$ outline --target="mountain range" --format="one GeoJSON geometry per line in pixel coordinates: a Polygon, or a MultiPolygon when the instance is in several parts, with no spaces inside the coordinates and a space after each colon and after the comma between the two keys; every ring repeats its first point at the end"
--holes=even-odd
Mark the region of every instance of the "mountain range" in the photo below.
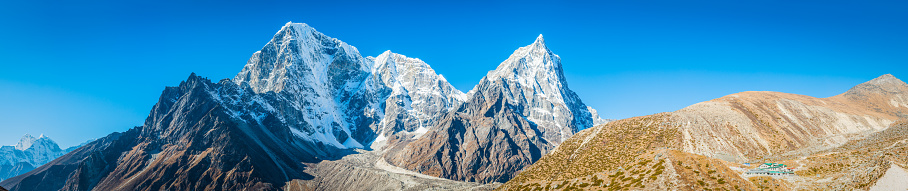
{"type": "Polygon", "coordinates": [[[61,156],[79,147],[80,145],[62,149],[52,140],[48,137],[44,136],[43,134],[36,138],[26,133],[15,146],[0,146],[0,181],[12,177],[28,172],[61,156]]]}
{"type": "Polygon", "coordinates": [[[908,162],[908,121],[908,84],[888,74],[858,85],[841,94],[826,98],[767,91],[742,92],[691,105],[676,111],[612,121],[602,119],[569,88],[560,57],[547,47],[541,34],[528,46],[520,47],[464,94],[422,60],[387,51],[375,56],[364,56],[353,46],[326,35],[303,23],[287,23],[251,58],[233,78],[213,81],[193,73],[177,86],[165,87],[143,124],[122,132],[115,132],[81,146],[63,150],[44,136],[37,138],[26,135],[18,145],[1,147],[4,156],[0,170],[12,172],[0,185],[13,191],[36,190],[501,190],[765,190],[814,190],[883,189],[897,187],[908,162]],[[757,163],[788,163],[797,177],[750,176],[744,172],[757,163]]]}
{"type": "Polygon", "coordinates": [[[560,58],[547,48],[541,35],[533,44],[519,49],[468,93],[458,91],[423,61],[387,51],[376,57],[363,57],[356,48],[337,39],[329,37],[302,23],[286,23],[260,51],[255,52],[235,78],[213,82],[194,73],[177,86],[165,88],[143,125],[98,139],[28,173],[0,182],[2,186],[12,190],[231,190],[314,189],[335,190],[369,183],[363,179],[399,183],[399,189],[439,186],[453,188],[477,188],[483,185],[453,181],[447,183],[438,178],[484,183],[505,182],[570,136],[601,121],[593,109],[583,104],[575,93],[569,90],[561,68],[560,58]],[[346,179],[328,178],[344,172],[346,179]],[[400,172],[389,177],[389,171],[400,172]]]}

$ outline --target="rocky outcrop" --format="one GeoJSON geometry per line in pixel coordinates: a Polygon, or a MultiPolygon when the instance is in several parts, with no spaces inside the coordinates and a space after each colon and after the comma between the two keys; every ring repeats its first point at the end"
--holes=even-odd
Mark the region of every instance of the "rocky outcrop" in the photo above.
{"type": "Polygon", "coordinates": [[[590,127],[598,120],[598,116],[594,116],[595,111],[583,104],[575,93],[569,89],[563,74],[559,57],[546,47],[543,39],[541,35],[533,44],[518,49],[495,70],[488,73],[473,90],[468,93],[466,102],[443,116],[436,127],[429,130],[426,134],[413,138],[403,135],[395,135],[389,142],[393,145],[384,156],[392,164],[429,175],[457,180],[483,182],[504,182],[510,179],[525,167],[533,163],[575,132],[590,127]]]}

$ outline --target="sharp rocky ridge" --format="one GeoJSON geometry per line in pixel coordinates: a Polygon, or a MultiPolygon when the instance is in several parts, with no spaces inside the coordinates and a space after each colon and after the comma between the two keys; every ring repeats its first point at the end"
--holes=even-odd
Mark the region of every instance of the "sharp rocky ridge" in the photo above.
{"type": "Polygon", "coordinates": [[[533,44],[518,49],[505,61],[481,80],[480,84],[471,90],[471,94],[478,91],[486,83],[508,87],[503,94],[509,102],[508,104],[516,106],[522,116],[542,127],[546,127],[549,133],[557,131],[558,137],[550,136],[546,139],[559,143],[577,131],[590,127],[601,122],[597,112],[591,107],[585,105],[576,94],[568,88],[568,83],[564,76],[560,57],[552,52],[546,45],[543,36],[539,35],[533,44]]]}
{"type": "Polygon", "coordinates": [[[437,126],[424,135],[415,138],[404,135],[399,135],[391,139],[392,145],[383,155],[389,162],[400,167],[434,176],[457,180],[481,182],[504,182],[515,176],[518,172],[551,151],[559,144],[578,131],[591,127],[601,120],[593,109],[585,105],[575,93],[569,89],[563,73],[560,57],[547,48],[541,34],[533,44],[518,49],[494,70],[489,72],[466,96],[466,101],[455,109],[445,114],[437,126]]]}

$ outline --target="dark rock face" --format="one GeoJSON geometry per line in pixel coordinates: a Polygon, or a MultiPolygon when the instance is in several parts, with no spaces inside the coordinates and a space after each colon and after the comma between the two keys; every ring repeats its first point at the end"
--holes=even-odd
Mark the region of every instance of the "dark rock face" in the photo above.
{"type": "Polygon", "coordinates": [[[116,133],[93,142],[26,174],[9,179],[0,184],[14,190],[214,190],[271,189],[279,188],[292,179],[312,179],[310,175],[301,172],[305,166],[301,162],[316,162],[318,153],[301,149],[306,147],[290,146],[306,144],[292,137],[286,128],[276,128],[282,124],[269,117],[262,118],[260,123],[249,114],[233,117],[217,99],[226,90],[240,91],[233,84],[226,81],[216,84],[193,74],[178,87],[170,87],[165,90],[143,126],[134,128],[123,133],[116,133]]]}
{"type": "Polygon", "coordinates": [[[416,140],[402,142],[387,151],[386,157],[390,163],[400,167],[417,171],[429,175],[457,180],[484,182],[505,182],[515,175],[517,171],[537,160],[554,145],[541,137],[536,125],[515,112],[514,106],[506,103],[498,86],[497,91],[476,95],[455,112],[448,113],[439,123],[439,129],[430,131],[416,140]]]}

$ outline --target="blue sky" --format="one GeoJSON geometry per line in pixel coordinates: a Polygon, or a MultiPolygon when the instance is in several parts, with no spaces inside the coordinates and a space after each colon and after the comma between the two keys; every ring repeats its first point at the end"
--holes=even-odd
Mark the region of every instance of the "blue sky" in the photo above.
{"type": "Polygon", "coordinates": [[[836,95],[857,84],[887,73],[908,79],[908,1],[638,1],[554,2],[513,1],[509,2],[459,1],[369,2],[347,1],[268,1],[242,2],[208,1],[0,1],[0,117],[0,144],[11,145],[24,133],[49,135],[64,147],[141,125],[165,86],[175,86],[192,72],[213,79],[231,78],[240,70],[251,54],[262,47],[282,25],[289,21],[307,23],[322,32],[355,46],[365,55],[376,55],[388,50],[424,60],[459,89],[467,92],[488,71],[493,69],[517,48],[532,43],[537,35],[544,34],[548,47],[561,56],[570,87],[606,118],[623,118],[676,110],[695,103],[742,91],[777,91],[824,97],[836,95]]]}

